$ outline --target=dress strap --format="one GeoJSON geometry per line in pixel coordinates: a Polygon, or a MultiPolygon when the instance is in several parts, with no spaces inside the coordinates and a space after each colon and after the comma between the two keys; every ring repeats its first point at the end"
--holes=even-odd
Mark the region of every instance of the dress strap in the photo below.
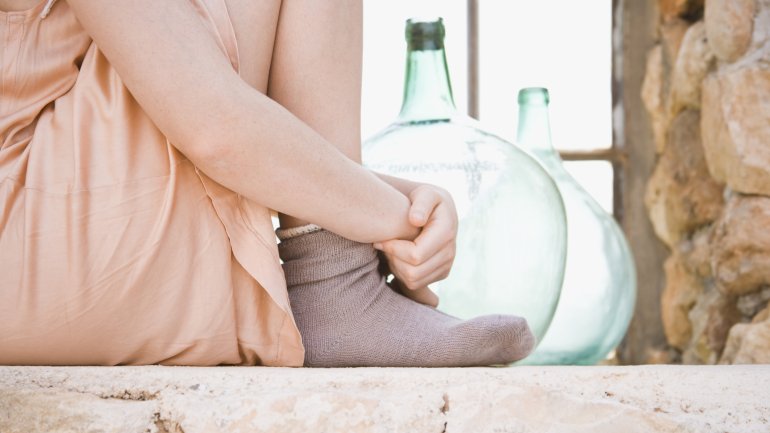
{"type": "Polygon", "coordinates": [[[47,0],[47,1],[43,9],[40,14],[40,19],[45,19],[49,14],[52,8],[56,2],[58,0],[47,0]]]}

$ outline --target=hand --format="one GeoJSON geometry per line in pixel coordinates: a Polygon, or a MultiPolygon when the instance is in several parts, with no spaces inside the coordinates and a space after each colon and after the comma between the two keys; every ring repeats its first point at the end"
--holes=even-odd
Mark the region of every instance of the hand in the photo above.
{"type": "Polygon", "coordinates": [[[409,223],[422,229],[415,241],[398,240],[398,239],[376,243],[375,248],[383,252],[389,267],[396,279],[391,285],[406,296],[424,304],[434,306],[438,306],[438,297],[427,287],[431,283],[442,280],[448,276],[455,257],[457,228],[458,224],[456,210],[450,194],[446,190],[432,185],[424,184],[415,188],[409,195],[411,203],[409,211],[409,223]]]}

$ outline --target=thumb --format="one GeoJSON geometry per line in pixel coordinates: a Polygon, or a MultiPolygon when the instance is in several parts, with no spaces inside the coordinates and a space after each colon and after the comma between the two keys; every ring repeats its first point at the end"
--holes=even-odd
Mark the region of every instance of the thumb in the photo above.
{"type": "Polygon", "coordinates": [[[435,208],[441,201],[439,195],[433,191],[426,189],[418,189],[411,195],[412,202],[409,211],[409,221],[413,226],[420,227],[424,227],[433,212],[435,208]]]}

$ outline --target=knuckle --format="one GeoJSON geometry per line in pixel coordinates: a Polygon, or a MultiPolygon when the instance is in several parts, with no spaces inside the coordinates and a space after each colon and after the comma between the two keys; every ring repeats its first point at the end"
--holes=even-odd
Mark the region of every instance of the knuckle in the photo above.
{"type": "Polygon", "coordinates": [[[413,250],[409,255],[409,260],[410,264],[415,265],[415,266],[421,264],[423,260],[423,254],[417,250],[413,250]]]}
{"type": "Polygon", "coordinates": [[[446,268],[439,276],[441,280],[446,279],[450,274],[450,269],[446,268]]]}
{"type": "Polygon", "coordinates": [[[405,281],[405,282],[414,284],[419,278],[419,275],[416,269],[412,268],[410,269],[406,269],[404,273],[405,281]]]}

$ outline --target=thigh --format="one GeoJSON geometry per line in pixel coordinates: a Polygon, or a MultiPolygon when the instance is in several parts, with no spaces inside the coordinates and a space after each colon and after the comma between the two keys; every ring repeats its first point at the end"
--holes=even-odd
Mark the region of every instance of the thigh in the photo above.
{"type": "Polygon", "coordinates": [[[283,0],[281,7],[269,82],[268,95],[306,123],[350,158],[360,163],[360,110],[362,42],[362,0],[307,1],[303,0],[283,0]]]}
{"type": "Polygon", "coordinates": [[[240,75],[250,85],[263,93],[267,93],[268,80],[275,41],[276,32],[281,5],[281,0],[225,0],[234,30],[238,46],[240,69],[240,75]]]}

